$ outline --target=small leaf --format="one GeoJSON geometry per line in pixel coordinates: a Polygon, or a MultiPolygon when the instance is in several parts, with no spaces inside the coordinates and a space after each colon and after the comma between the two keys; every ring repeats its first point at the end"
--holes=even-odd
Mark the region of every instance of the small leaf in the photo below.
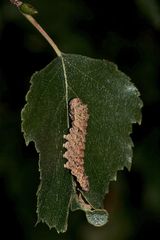
{"type": "Polygon", "coordinates": [[[80,209],[86,212],[87,219],[92,224],[100,226],[108,221],[108,214],[103,208],[103,200],[108,190],[109,182],[116,179],[117,171],[127,167],[129,170],[131,166],[133,144],[129,135],[132,131],[132,123],[141,122],[141,111],[142,103],[139,97],[139,93],[128,77],[117,69],[116,65],[105,60],[98,60],[78,55],[68,54],[64,54],[60,57],[58,57],[42,70],[34,74],[31,80],[31,86],[26,98],[27,103],[22,112],[22,128],[26,142],[34,141],[35,145],[40,157],[39,167],[40,173],[40,186],[37,194],[38,198],[37,209],[38,221],[46,222],[50,228],[55,227],[59,233],[66,231],[69,208],[73,210],[80,209]],[[85,172],[88,177],[89,183],[89,192],[80,190],[75,178],[72,177],[71,172],[64,167],[66,160],[63,156],[65,150],[63,147],[64,140],[63,135],[68,133],[69,129],[69,110],[68,106],[70,99],[79,97],[85,105],[87,104],[89,114],[84,161],[85,172]]]}

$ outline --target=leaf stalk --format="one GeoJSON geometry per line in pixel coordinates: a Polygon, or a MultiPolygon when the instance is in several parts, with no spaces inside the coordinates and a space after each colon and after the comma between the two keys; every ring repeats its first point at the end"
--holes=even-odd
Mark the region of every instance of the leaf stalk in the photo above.
{"type": "Polygon", "coordinates": [[[35,10],[33,11],[34,8],[29,4],[24,3],[18,0],[10,0],[11,3],[17,7],[25,18],[37,29],[50,45],[53,49],[57,55],[58,57],[62,57],[62,53],[61,52],[57,46],[52,39],[40,25],[35,19],[32,15],[37,14],[35,13],[39,13],[35,10]],[[28,8],[24,8],[22,8],[23,5],[28,8]],[[27,9],[28,13],[27,14],[26,10],[27,9]],[[22,10],[25,9],[25,12],[22,10]]]}
{"type": "Polygon", "coordinates": [[[36,28],[47,41],[53,49],[59,58],[60,56],[61,58],[62,53],[61,52],[57,46],[51,38],[46,32],[34,18],[30,15],[22,13],[25,18],[36,28]]]}

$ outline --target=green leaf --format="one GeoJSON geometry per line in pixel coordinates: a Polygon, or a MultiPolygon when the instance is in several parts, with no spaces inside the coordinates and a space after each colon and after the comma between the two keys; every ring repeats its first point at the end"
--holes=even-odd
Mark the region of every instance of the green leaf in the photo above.
{"type": "Polygon", "coordinates": [[[36,149],[40,156],[39,166],[40,174],[40,186],[38,192],[38,201],[37,205],[38,221],[46,222],[50,228],[55,227],[59,233],[66,231],[69,208],[73,210],[80,209],[86,212],[86,217],[91,224],[98,226],[102,225],[108,221],[108,214],[103,208],[103,200],[108,190],[109,182],[116,179],[117,171],[127,167],[129,170],[131,166],[133,144],[129,135],[132,131],[132,123],[141,122],[141,112],[142,102],[139,97],[139,93],[128,77],[117,69],[116,65],[105,60],[98,60],[78,55],[67,54],[63,54],[62,57],[58,57],[42,70],[34,74],[31,80],[31,86],[26,98],[27,102],[22,112],[22,128],[27,145],[31,141],[35,142],[36,149]],[[84,161],[85,172],[88,177],[90,186],[89,193],[76,188],[76,180],[72,177],[71,172],[63,167],[66,160],[63,156],[65,150],[63,147],[64,140],[63,135],[68,133],[69,121],[68,103],[74,97],[79,97],[88,107],[89,117],[84,161]]]}

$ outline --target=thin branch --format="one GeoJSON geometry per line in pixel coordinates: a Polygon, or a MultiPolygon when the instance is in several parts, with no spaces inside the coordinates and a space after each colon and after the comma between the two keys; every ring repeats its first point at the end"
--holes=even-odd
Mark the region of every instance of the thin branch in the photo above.
{"type": "Polygon", "coordinates": [[[23,3],[21,1],[17,0],[10,0],[11,3],[17,7],[20,7],[23,3]]]}
{"type": "Polygon", "coordinates": [[[28,10],[30,10],[30,5],[29,5],[18,0],[10,0],[11,3],[17,7],[25,18],[36,28],[47,41],[56,53],[59,58],[60,56],[61,58],[62,54],[61,52],[57,46],[51,38],[46,32],[35,19],[32,15],[25,12],[25,14],[22,9],[23,6],[27,6],[28,10]]]}

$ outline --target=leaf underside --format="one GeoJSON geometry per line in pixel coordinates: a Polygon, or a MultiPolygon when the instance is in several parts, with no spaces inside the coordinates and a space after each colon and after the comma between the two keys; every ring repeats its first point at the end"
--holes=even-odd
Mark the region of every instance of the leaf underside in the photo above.
{"type": "Polygon", "coordinates": [[[132,131],[132,123],[141,122],[141,111],[142,103],[139,97],[139,93],[128,77],[117,69],[116,65],[105,60],[98,60],[78,55],[67,54],[63,54],[62,57],[58,57],[42,70],[34,74],[31,80],[31,86],[26,98],[27,103],[22,111],[22,129],[27,144],[32,141],[34,141],[39,157],[40,185],[37,194],[38,199],[37,206],[38,221],[46,222],[50,228],[55,227],[58,232],[66,232],[69,209],[75,210],[79,208],[85,211],[87,219],[96,226],[103,225],[101,222],[107,222],[108,217],[107,213],[103,208],[103,200],[105,195],[108,191],[109,182],[116,179],[117,171],[121,170],[125,167],[130,169],[132,158],[132,150],[133,144],[129,135],[132,131]],[[75,180],[71,175],[70,171],[64,168],[64,164],[67,160],[62,157],[65,150],[62,146],[64,142],[63,135],[68,133],[68,102],[74,97],[79,97],[88,106],[89,116],[86,141],[85,156],[85,172],[88,177],[90,186],[89,192],[80,191],[75,189],[75,180]],[[77,192],[81,193],[82,197],[87,205],[92,207],[90,211],[80,204],[77,192]],[[104,216],[106,212],[106,219],[104,216]],[[100,218],[99,222],[96,221],[100,218]]]}

